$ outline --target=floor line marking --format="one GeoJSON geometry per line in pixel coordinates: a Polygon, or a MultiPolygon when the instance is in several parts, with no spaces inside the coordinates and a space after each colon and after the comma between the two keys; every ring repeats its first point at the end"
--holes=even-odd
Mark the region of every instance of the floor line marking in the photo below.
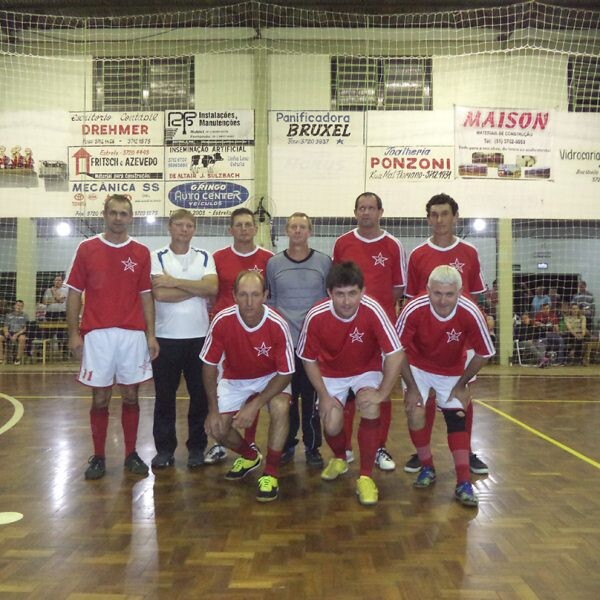
{"type": "MultiPolygon", "coordinates": [[[[11,429],[13,427],[20,421],[24,413],[24,407],[17,399],[3,393],[0,393],[0,397],[5,399],[13,405],[14,409],[13,415],[11,417],[0,429],[0,435],[11,429]]],[[[23,518],[23,514],[18,512],[0,512],[0,525],[7,525],[18,521],[23,518]]]]}
{"type": "Polygon", "coordinates": [[[598,469],[600,469],[600,463],[590,458],[567,446],[536,429],[527,425],[521,421],[494,407],[481,400],[474,400],[479,404],[494,412],[508,420],[550,443],[584,461],[598,469]]]}
{"type": "Polygon", "coordinates": [[[0,429],[0,435],[4,433],[16,425],[21,419],[24,413],[24,408],[20,401],[13,397],[3,393],[0,393],[0,397],[5,399],[13,405],[14,409],[13,415],[11,417],[0,429]]]}

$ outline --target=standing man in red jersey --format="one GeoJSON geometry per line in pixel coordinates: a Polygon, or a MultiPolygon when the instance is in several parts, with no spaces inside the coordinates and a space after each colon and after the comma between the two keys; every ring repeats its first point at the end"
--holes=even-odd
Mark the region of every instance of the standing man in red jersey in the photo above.
{"type": "MultiPolygon", "coordinates": [[[[478,296],[486,290],[477,249],[472,245],[458,238],[455,234],[456,227],[459,216],[459,208],[457,202],[447,194],[442,193],[433,196],[426,204],[426,214],[432,235],[410,253],[408,262],[406,296],[412,298],[426,291],[428,278],[434,268],[440,265],[450,265],[457,269],[462,278],[462,293],[467,295],[476,303],[478,296]]],[[[470,467],[472,472],[478,474],[488,474],[488,466],[474,453],[470,451],[470,467]]],[[[427,426],[431,432],[435,420],[436,406],[435,401],[427,402],[427,426]]],[[[421,466],[417,454],[413,454],[404,466],[405,472],[418,472],[421,466]]],[[[470,440],[472,430],[473,406],[471,402],[467,408],[467,426],[470,440]]]]}
{"type": "Polygon", "coordinates": [[[105,445],[109,416],[109,408],[114,382],[119,385],[122,398],[122,410],[121,419],[125,444],[125,468],[132,473],[145,476],[148,472],[148,467],[137,454],[136,447],[139,418],[138,389],[140,383],[152,377],[151,361],[158,356],[159,348],[154,329],[155,316],[150,275],[150,253],[147,247],[129,237],[128,228],[134,219],[132,205],[128,196],[112,195],[106,199],[103,212],[105,223],[104,233],[84,241],[78,246],[66,283],[69,289],[67,299],[67,319],[69,334],[69,347],[76,357],[81,358],[81,367],[78,379],[83,384],[92,387],[92,404],[90,416],[94,453],[85,472],[85,479],[99,479],[105,475],[105,445]],[[85,304],[80,326],[79,320],[84,292],[85,304]]]}
{"type": "MultiPolygon", "coordinates": [[[[384,211],[381,198],[374,193],[364,192],[358,196],[355,202],[354,214],[358,227],[341,236],[335,241],[333,249],[333,264],[348,261],[356,263],[360,268],[364,276],[366,294],[376,300],[382,306],[391,322],[395,322],[397,302],[402,296],[406,280],[406,256],[402,243],[379,226],[384,211]]],[[[395,464],[386,446],[391,420],[391,402],[389,398],[381,404],[381,433],[375,461],[379,468],[387,471],[395,469],[395,464]]],[[[345,415],[345,426],[349,462],[354,459],[351,450],[352,426],[356,404],[351,400],[346,404],[345,415]]]]}
{"type": "Polygon", "coordinates": [[[457,480],[454,497],[465,506],[477,506],[478,499],[471,486],[469,460],[470,432],[467,426],[466,412],[471,401],[468,383],[495,353],[484,316],[476,304],[461,294],[462,282],[460,274],[453,266],[442,265],[434,268],[428,278],[427,293],[418,296],[406,304],[398,318],[396,328],[404,354],[401,373],[405,386],[405,403],[410,437],[417,451],[421,466],[413,486],[425,489],[435,482],[436,476],[430,444],[432,430],[426,426],[426,404],[437,402],[446,422],[448,443],[454,461],[457,480]],[[472,357],[465,363],[467,349],[474,349],[472,357]],[[436,393],[433,397],[428,394],[431,389],[436,393]]]}
{"type": "MultiPolygon", "coordinates": [[[[218,279],[218,293],[211,313],[215,315],[220,311],[231,306],[235,303],[233,293],[234,283],[238,274],[244,270],[254,271],[266,278],[266,264],[273,255],[271,251],[260,247],[255,244],[255,238],[258,230],[254,214],[250,209],[243,207],[234,210],[231,214],[229,232],[233,239],[232,244],[213,253],[213,257],[217,271],[218,279]]],[[[226,459],[226,449],[218,444],[211,447],[205,456],[205,462],[210,464],[226,459]]],[[[256,430],[258,423],[258,413],[257,421],[249,426],[245,432],[245,439],[251,444],[255,443],[256,430]]]]}

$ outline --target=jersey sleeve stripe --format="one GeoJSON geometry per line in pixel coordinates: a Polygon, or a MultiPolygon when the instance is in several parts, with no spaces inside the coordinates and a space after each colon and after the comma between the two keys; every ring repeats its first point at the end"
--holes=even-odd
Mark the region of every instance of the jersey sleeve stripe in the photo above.
{"type": "Polygon", "coordinates": [[[463,307],[466,311],[472,315],[478,327],[479,331],[489,353],[490,354],[483,355],[487,357],[495,355],[496,351],[490,336],[486,321],[483,314],[479,308],[471,301],[467,298],[462,296],[459,299],[459,305],[463,307]]]}
{"type": "Polygon", "coordinates": [[[378,303],[369,297],[367,296],[363,296],[363,303],[367,306],[374,312],[381,324],[389,340],[394,348],[400,349],[400,345],[398,336],[394,328],[386,314],[378,303]]]}

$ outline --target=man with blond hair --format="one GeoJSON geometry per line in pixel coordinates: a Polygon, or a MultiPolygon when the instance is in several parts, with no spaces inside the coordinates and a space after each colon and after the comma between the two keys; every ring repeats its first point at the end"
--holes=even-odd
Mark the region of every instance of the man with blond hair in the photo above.
{"type": "Polygon", "coordinates": [[[191,469],[204,465],[204,453],[207,443],[204,423],[208,411],[207,400],[202,380],[202,363],[199,357],[209,326],[207,299],[217,294],[218,282],[216,268],[210,253],[191,244],[196,231],[196,219],[188,209],[178,209],[169,216],[168,228],[171,240],[167,246],[152,252],[152,283],[156,312],[156,335],[161,351],[153,363],[153,368],[156,394],[153,433],[157,453],[152,460],[152,467],[157,470],[174,465],[174,454],[177,446],[176,425],[176,394],[182,374],[185,380],[189,397],[187,446],[188,452],[187,466],[191,469]]]}

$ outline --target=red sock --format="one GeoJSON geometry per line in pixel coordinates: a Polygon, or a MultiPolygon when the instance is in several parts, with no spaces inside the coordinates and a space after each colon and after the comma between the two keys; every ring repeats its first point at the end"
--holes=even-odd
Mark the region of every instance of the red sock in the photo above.
{"type": "Polygon", "coordinates": [[[466,422],[465,426],[469,437],[469,452],[471,452],[471,446],[470,442],[472,433],[473,419],[474,411],[472,402],[470,402],[466,410],[466,422]]]}
{"type": "Polygon", "coordinates": [[[434,392],[430,392],[426,405],[426,426],[431,434],[434,425],[437,407],[435,399],[436,397],[434,392]]]}
{"type": "Polygon", "coordinates": [[[248,460],[255,460],[258,454],[257,450],[250,446],[246,440],[242,438],[240,445],[236,448],[232,448],[233,451],[239,454],[244,458],[248,460]]]}
{"type": "Polygon", "coordinates": [[[391,423],[392,411],[392,405],[391,400],[392,399],[388,398],[380,404],[380,429],[379,442],[377,448],[385,447],[387,440],[391,423]]]}
{"type": "Polygon", "coordinates": [[[139,404],[130,404],[123,402],[121,420],[123,430],[125,447],[125,456],[127,456],[136,450],[137,435],[139,420],[139,404]]]}
{"type": "Polygon", "coordinates": [[[413,430],[409,429],[409,433],[412,441],[417,451],[421,466],[425,467],[425,466],[433,468],[433,463],[430,445],[431,436],[431,432],[426,426],[419,430],[413,430]]]}
{"type": "Polygon", "coordinates": [[[267,451],[266,464],[264,470],[264,475],[269,475],[276,478],[278,477],[278,470],[280,463],[280,459],[283,451],[276,451],[269,447],[267,451]]]}
{"type": "Polygon", "coordinates": [[[244,438],[247,443],[251,444],[255,443],[256,435],[257,428],[259,419],[260,411],[259,411],[256,416],[255,420],[253,422],[249,427],[245,429],[244,434],[244,438]]]}
{"type": "Polygon", "coordinates": [[[338,434],[334,435],[330,435],[325,432],[325,438],[333,453],[336,458],[340,458],[345,460],[346,440],[344,429],[342,429],[338,434]]]}
{"type": "Polygon", "coordinates": [[[469,434],[465,431],[461,432],[449,433],[447,437],[448,441],[448,445],[452,453],[454,461],[456,474],[457,478],[457,482],[470,481],[469,454],[469,434]]]}
{"type": "Polygon", "coordinates": [[[376,452],[379,447],[379,437],[382,427],[380,418],[372,419],[367,419],[363,417],[360,421],[357,435],[360,454],[360,475],[370,477],[372,473],[376,452]]]}
{"type": "Polygon", "coordinates": [[[94,451],[94,455],[104,458],[105,456],[105,445],[107,433],[109,417],[109,413],[108,408],[92,408],[90,411],[90,420],[94,451]]]}
{"type": "Polygon", "coordinates": [[[345,434],[346,446],[345,450],[352,450],[352,445],[353,425],[355,414],[356,408],[356,404],[354,396],[348,398],[344,407],[344,424],[343,429],[345,434]]]}

